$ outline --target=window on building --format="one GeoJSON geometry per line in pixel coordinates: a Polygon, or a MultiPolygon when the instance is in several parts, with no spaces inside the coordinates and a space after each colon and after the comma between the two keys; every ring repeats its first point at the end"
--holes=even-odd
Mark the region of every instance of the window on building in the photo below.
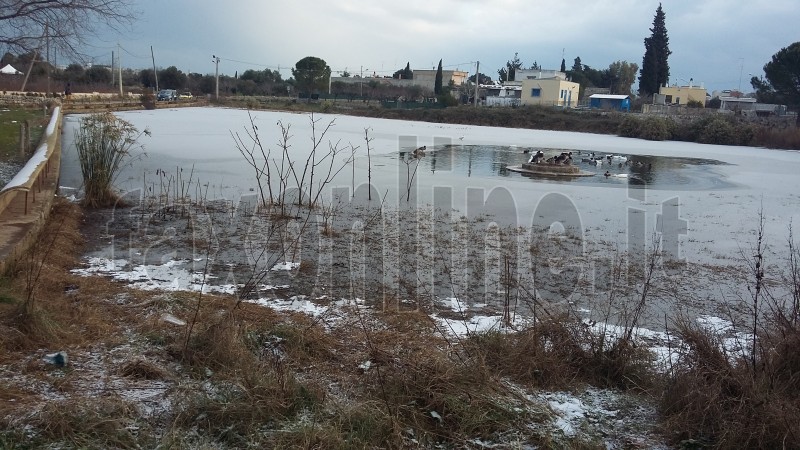
{"type": "Polygon", "coordinates": [[[541,95],[541,89],[539,88],[532,88],[531,91],[531,97],[540,97],[541,95]]]}

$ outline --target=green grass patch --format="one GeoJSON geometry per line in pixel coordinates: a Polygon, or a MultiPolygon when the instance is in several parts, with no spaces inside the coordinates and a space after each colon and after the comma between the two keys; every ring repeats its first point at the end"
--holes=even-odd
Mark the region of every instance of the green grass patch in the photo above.
{"type": "Polygon", "coordinates": [[[19,151],[19,144],[21,123],[27,120],[30,120],[31,142],[34,146],[41,137],[48,118],[39,110],[14,109],[0,108],[0,161],[15,161],[20,160],[19,151]]]}

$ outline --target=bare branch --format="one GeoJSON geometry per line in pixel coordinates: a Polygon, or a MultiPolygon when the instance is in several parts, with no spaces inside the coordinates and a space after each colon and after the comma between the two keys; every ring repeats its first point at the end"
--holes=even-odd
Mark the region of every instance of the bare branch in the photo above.
{"type": "Polygon", "coordinates": [[[133,2],[129,0],[41,0],[37,1],[15,0],[0,0],[0,44],[4,44],[8,50],[23,53],[41,48],[46,27],[51,47],[58,48],[63,54],[83,58],[79,49],[85,45],[88,39],[99,34],[103,28],[118,31],[131,25],[140,13],[133,9],[133,2]]]}

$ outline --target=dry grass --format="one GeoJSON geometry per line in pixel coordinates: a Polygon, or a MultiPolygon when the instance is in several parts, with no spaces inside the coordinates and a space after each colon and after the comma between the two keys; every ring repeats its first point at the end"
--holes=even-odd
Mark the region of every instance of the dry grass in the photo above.
{"type": "MultiPolygon", "coordinates": [[[[552,418],[546,408],[511,386],[509,379],[527,385],[569,386],[574,382],[632,386],[642,383],[631,349],[614,350],[626,358],[609,362],[590,346],[598,344],[577,323],[552,321],[514,335],[484,335],[465,342],[442,336],[430,316],[421,310],[380,312],[370,301],[315,318],[299,313],[281,313],[229,297],[180,293],[138,292],[101,277],[82,278],[69,273],[80,250],[80,215],[73,204],[54,211],[53,221],[62,231],[37,287],[35,300],[54,327],[54,335],[24,328],[9,315],[2,321],[4,346],[0,361],[8,366],[41,348],[65,349],[77,358],[90,350],[103,359],[115,348],[130,348],[116,362],[93,372],[85,366],[63,369],[47,368],[38,358],[12,366],[33,382],[42,383],[69,398],[54,404],[34,389],[29,392],[18,385],[0,388],[0,399],[14,399],[16,406],[0,408],[0,417],[25,417],[22,411],[41,409],[44,413],[16,424],[4,423],[8,432],[0,432],[0,447],[21,443],[23,426],[33,427],[42,447],[51,444],[90,448],[171,446],[177,448],[257,447],[270,448],[361,448],[462,447],[472,445],[472,440],[548,447],[594,448],[580,437],[569,439],[552,437],[547,427],[552,418]],[[113,396],[107,398],[85,394],[86,377],[126,383],[130,386],[148,382],[169,386],[165,392],[172,404],[165,418],[141,418],[137,406],[113,396]],[[194,325],[190,337],[186,327],[161,320],[165,311],[194,325]],[[4,345],[12,339],[17,344],[13,352],[4,345]],[[367,370],[358,367],[369,360],[367,370]],[[617,383],[608,380],[637,380],[617,383]]],[[[9,282],[12,294],[24,288],[25,268],[21,264],[9,282]]],[[[16,311],[17,304],[2,303],[0,311],[16,311]]]]}
{"type": "Polygon", "coordinates": [[[118,371],[121,376],[138,379],[151,380],[167,380],[173,378],[171,374],[165,369],[154,363],[140,358],[136,358],[123,364],[118,371]]]}
{"type": "Polygon", "coordinates": [[[493,372],[501,376],[507,376],[520,383],[544,388],[567,389],[578,384],[589,384],[597,386],[647,391],[657,386],[658,378],[651,364],[652,355],[644,348],[638,348],[631,342],[621,338],[611,338],[591,329],[584,322],[565,316],[543,320],[534,326],[512,333],[490,332],[473,336],[470,344],[493,372]]]}
{"type": "Polygon", "coordinates": [[[675,442],[684,445],[698,445],[724,449],[757,448],[798,448],[800,444],[800,359],[797,355],[797,346],[800,342],[800,330],[775,327],[764,339],[769,341],[768,350],[759,356],[755,368],[749,363],[749,359],[726,353],[717,338],[708,331],[681,321],[677,327],[680,336],[688,346],[662,398],[661,407],[666,418],[663,427],[675,442]]]}
{"type": "Polygon", "coordinates": [[[31,423],[40,433],[36,440],[61,442],[75,448],[139,448],[144,444],[135,431],[143,424],[138,423],[139,412],[120,398],[113,397],[95,398],[97,399],[76,400],[72,399],[47,403],[42,410],[35,414],[31,423]]]}
{"type": "Polygon", "coordinates": [[[761,127],[756,134],[754,140],[755,145],[771,148],[790,149],[800,149],[800,128],[794,127],[789,127],[782,129],[761,127]]]}
{"type": "Polygon", "coordinates": [[[57,300],[64,296],[65,287],[70,286],[72,277],[63,269],[76,266],[77,261],[76,256],[83,244],[83,239],[78,230],[82,215],[79,207],[62,200],[54,202],[51,220],[47,223],[41,232],[40,237],[26,255],[10,265],[4,276],[7,302],[0,302],[0,326],[7,327],[8,332],[0,334],[0,342],[6,349],[23,349],[45,345],[50,342],[69,339],[69,334],[59,325],[67,308],[57,300]]]}

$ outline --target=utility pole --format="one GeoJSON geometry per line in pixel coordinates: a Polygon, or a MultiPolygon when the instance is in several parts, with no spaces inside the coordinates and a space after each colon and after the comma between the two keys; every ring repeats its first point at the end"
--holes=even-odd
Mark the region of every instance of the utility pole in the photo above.
{"type": "Polygon", "coordinates": [[[359,95],[363,100],[363,66],[364,65],[360,66],[360,83],[359,81],[360,87],[360,95],[359,95]]]}
{"type": "Polygon", "coordinates": [[[45,25],[46,47],[46,65],[47,81],[47,85],[46,98],[51,94],[51,87],[50,83],[51,81],[50,58],[49,35],[49,21],[47,21],[45,25]]]}
{"type": "Polygon", "coordinates": [[[219,76],[218,67],[220,60],[220,58],[215,56],[216,55],[212,55],[212,60],[215,64],[215,78],[216,82],[215,93],[215,100],[218,100],[219,94],[219,76]]]}
{"type": "Polygon", "coordinates": [[[480,75],[479,68],[479,61],[476,61],[476,67],[475,86],[474,101],[474,105],[477,109],[479,98],[479,73],[480,75]]]}
{"type": "MultiPolygon", "coordinates": [[[[121,47],[119,43],[118,44],[118,63],[119,85],[119,94],[121,99],[124,95],[123,92],[122,77],[121,56],[121,47]]],[[[113,77],[113,71],[112,73],[112,79],[113,77]]]]}
{"type": "Polygon", "coordinates": [[[153,46],[151,44],[151,56],[153,64],[154,75],[155,79],[155,91],[158,92],[159,90],[157,74],[154,58],[153,46]]]}

